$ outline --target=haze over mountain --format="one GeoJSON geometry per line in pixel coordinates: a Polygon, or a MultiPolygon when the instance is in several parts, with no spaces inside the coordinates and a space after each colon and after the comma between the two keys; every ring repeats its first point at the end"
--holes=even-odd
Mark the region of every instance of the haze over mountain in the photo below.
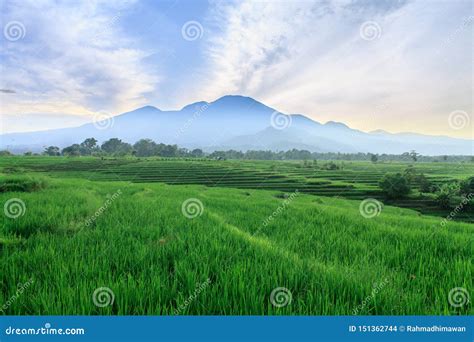
{"type": "Polygon", "coordinates": [[[40,152],[47,146],[53,145],[62,148],[80,142],[92,136],[101,142],[116,137],[132,144],[142,138],[149,138],[161,143],[174,144],[189,148],[201,148],[207,151],[227,149],[248,150],[273,150],[304,149],[314,152],[363,152],[397,154],[413,150],[425,155],[473,155],[474,140],[408,133],[394,134],[379,130],[368,133],[353,129],[342,123],[332,121],[322,124],[300,114],[285,115],[249,97],[228,95],[220,98],[213,102],[198,102],[185,106],[181,110],[163,111],[150,105],[105,120],[76,127],[33,132],[7,134],[0,136],[0,149],[7,149],[16,153],[28,151],[40,152]]]}

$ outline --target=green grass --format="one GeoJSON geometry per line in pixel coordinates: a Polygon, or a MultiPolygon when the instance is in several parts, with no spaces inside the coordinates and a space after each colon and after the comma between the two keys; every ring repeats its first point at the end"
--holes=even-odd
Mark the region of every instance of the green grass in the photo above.
{"type": "MultiPolygon", "coordinates": [[[[83,178],[99,181],[129,181],[137,183],[146,183],[161,182],[174,185],[185,184],[198,184],[214,187],[275,190],[291,192],[297,189],[301,192],[316,195],[362,200],[366,198],[375,198],[387,204],[414,209],[424,214],[446,217],[450,211],[441,209],[432,196],[416,192],[417,182],[414,185],[415,190],[409,198],[386,201],[377,184],[386,172],[402,172],[411,165],[415,168],[416,172],[425,174],[429,180],[438,185],[448,181],[465,179],[474,174],[474,163],[411,163],[392,162],[388,163],[352,162],[335,162],[343,168],[339,170],[327,170],[319,169],[325,162],[319,160],[317,168],[297,161],[229,161],[164,159],[150,158],[107,158],[103,159],[88,157],[75,158],[59,157],[0,157],[0,165],[6,173],[12,170],[27,172],[35,172],[61,178],[83,178]]],[[[465,211],[457,215],[456,219],[474,223],[474,213],[465,211]]]]}
{"type": "MultiPolygon", "coordinates": [[[[0,193],[1,204],[15,197],[24,202],[26,211],[16,219],[2,215],[0,233],[0,304],[8,302],[17,292],[18,284],[32,283],[3,310],[3,314],[81,315],[124,314],[174,314],[181,307],[179,314],[234,315],[349,315],[356,314],[383,315],[398,314],[415,315],[438,314],[452,315],[472,313],[472,303],[455,308],[448,303],[449,290],[458,287],[472,290],[472,240],[474,229],[473,224],[451,221],[443,224],[442,218],[422,215],[417,211],[385,205],[381,213],[372,219],[364,218],[359,211],[360,200],[354,200],[320,196],[304,187],[293,197],[281,196],[282,191],[290,193],[307,182],[309,170],[301,169],[298,163],[277,163],[278,170],[271,172],[272,162],[203,162],[161,161],[109,160],[100,162],[90,159],[71,160],[60,158],[54,163],[48,158],[16,158],[17,165],[8,165],[26,170],[22,177],[37,177],[38,173],[26,173],[33,168],[54,177],[47,180],[48,186],[33,192],[11,191],[0,193]],[[286,287],[292,294],[291,304],[280,308],[271,304],[270,295],[276,287],[286,287]],[[113,304],[103,307],[94,306],[93,293],[99,287],[110,287],[115,297],[113,304]],[[199,199],[203,205],[203,214],[190,220],[182,212],[182,203],[189,198],[199,199]],[[210,282],[189,305],[182,305],[208,278],[210,282]],[[267,180],[268,187],[258,185],[260,176],[267,180]],[[229,182],[215,183],[216,178],[229,182]],[[375,286],[381,289],[373,296],[375,286]],[[185,174],[185,166],[192,170],[185,174]],[[109,170],[123,170],[117,174],[109,170]],[[275,212],[274,220],[267,220],[275,212]]],[[[335,186],[348,179],[334,180],[324,171],[320,178],[316,176],[310,181],[328,188],[327,180],[335,186]]],[[[355,162],[351,168],[338,173],[343,178],[345,172],[357,172],[365,177],[365,169],[355,162]]],[[[436,169],[433,177],[453,177],[441,169],[436,169]]],[[[466,175],[461,170],[456,176],[466,175]]]]}

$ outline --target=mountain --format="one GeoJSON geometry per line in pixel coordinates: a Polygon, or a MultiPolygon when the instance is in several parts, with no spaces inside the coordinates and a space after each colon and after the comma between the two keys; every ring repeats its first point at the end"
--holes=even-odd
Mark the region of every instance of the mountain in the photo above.
{"type": "Polygon", "coordinates": [[[152,106],[146,106],[105,120],[76,127],[34,132],[5,134],[0,136],[0,149],[7,149],[16,153],[27,151],[39,152],[51,145],[63,148],[72,144],[81,142],[87,138],[93,137],[102,142],[115,136],[131,144],[142,138],[149,138],[159,142],[190,148],[201,148],[207,151],[219,149],[256,150],[286,150],[294,148],[318,152],[363,152],[397,154],[413,150],[425,155],[473,155],[473,140],[452,138],[443,136],[433,136],[411,133],[402,133],[394,134],[379,130],[368,133],[353,129],[343,123],[330,121],[324,124],[320,123],[300,114],[285,115],[249,97],[228,95],[210,103],[202,101],[187,105],[180,110],[164,111],[152,106]]]}

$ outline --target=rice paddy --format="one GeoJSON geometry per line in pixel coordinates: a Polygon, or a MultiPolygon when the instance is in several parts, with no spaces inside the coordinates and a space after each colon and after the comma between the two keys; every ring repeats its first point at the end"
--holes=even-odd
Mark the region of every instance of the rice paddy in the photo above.
{"type": "MultiPolygon", "coordinates": [[[[408,165],[399,163],[373,164],[347,161],[339,170],[323,170],[301,162],[170,160],[22,157],[0,158],[2,184],[10,184],[0,194],[5,214],[0,217],[0,310],[1,314],[82,315],[314,315],[465,315],[473,312],[468,290],[472,289],[472,241],[474,230],[469,215],[458,221],[446,221],[428,199],[413,197],[393,206],[385,202],[380,211],[369,217],[360,214],[360,201],[369,197],[383,200],[376,183],[385,172],[403,170],[408,165]],[[5,212],[6,203],[13,199],[20,200],[16,211],[5,212]]],[[[467,164],[430,163],[413,165],[436,183],[474,175],[474,166],[467,164]]]]}

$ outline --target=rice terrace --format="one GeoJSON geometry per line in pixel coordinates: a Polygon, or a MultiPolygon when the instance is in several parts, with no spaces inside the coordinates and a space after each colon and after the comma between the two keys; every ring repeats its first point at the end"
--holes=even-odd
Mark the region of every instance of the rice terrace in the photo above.
{"type": "Polygon", "coordinates": [[[393,162],[301,160],[229,160],[218,158],[4,156],[0,158],[1,175],[0,196],[9,215],[3,215],[0,242],[1,301],[3,314],[57,314],[262,315],[407,315],[436,314],[455,315],[473,313],[465,288],[472,288],[472,246],[474,214],[468,203],[442,208],[434,195],[419,190],[426,180],[436,187],[464,181],[474,174],[474,164],[467,162],[393,162]],[[379,184],[386,173],[413,175],[411,194],[402,198],[387,198],[379,184]],[[29,296],[16,296],[18,284],[27,284],[21,288],[29,296]]]}

